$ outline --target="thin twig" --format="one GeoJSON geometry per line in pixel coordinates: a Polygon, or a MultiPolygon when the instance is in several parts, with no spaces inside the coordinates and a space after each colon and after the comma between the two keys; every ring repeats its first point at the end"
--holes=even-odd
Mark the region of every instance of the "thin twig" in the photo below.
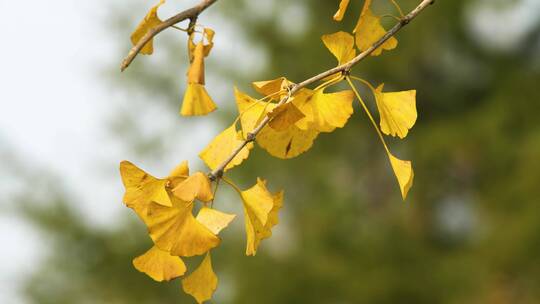
{"type": "MultiPolygon", "coordinates": [[[[347,75],[350,72],[351,68],[368,56],[394,35],[411,21],[429,5],[434,3],[436,0],[423,0],[417,7],[404,17],[381,38],[369,48],[348,62],[319,74],[300,83],[291,86],[288,95],[280,100],[278,106],[288,102],[293,95],[301,89],[309,85],[332,75],[340,73],[347,75]]],[[[248,143],[253,142],[261,130],[267,125],[271,118],[267,115],[252,132],[248,134],[246,139],[232,153],[227,159],[209,174],[209,179],[214,180],[222,177],[225,168],[248,143]]]]}
{"type": "Polygon", "coordinates": [[[196,20],[199,15],[207,8],[216,2],[218,0],[204,0],[200,2],[200,3],[193,7],[183,11],[172,17],[164,21],[157,26],[148,31],[129,52],[127,56],[123,61],[121,65],[121,71],[124,71],[133,61],[145,45],[152,39],[157,35],[164,30],[177,24],[178,23],[188,19],[190,20],[190,28],[192,22],[196,20]]]}

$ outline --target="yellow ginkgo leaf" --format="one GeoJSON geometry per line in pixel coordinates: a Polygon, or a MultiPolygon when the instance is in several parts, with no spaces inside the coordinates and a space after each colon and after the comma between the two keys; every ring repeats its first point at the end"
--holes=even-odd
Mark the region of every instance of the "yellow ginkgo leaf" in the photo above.
{"type": "Polygon", "coordinates": [[[302,97],[295,98],[292,102],[304,113],[305,117],[295,124],[302,130],[315,130],[319,132],[331,132],[338,128],[344,127],[353,112],[352,103],[354,99],[354,93],[350,90],[333,93],[324,93],[324,88],[313,91],[311,96],[307,93],[302,97]]]}
{"type": "Polygon", "coordinates": [[[147,224],[150,236],[154,242],[160,249],[171,253],[171,255],[189,257],[203,254],[219,245],[220,239],[206,227],[195,219],[192,213],[193,203],[181,201],[172,195],[173,207],[166,207],[153,203],[148,206],[148,219],[147,224]]]}
{"type": "Polygon", "coordinates": [[[211,187],[211,183],[207,175],[200,172],[196,172],[196,173],[190,176],[177,186],[173,190],[173,194],[181,200],[183,201],[190,202],[197,199],[203,202],[209,202],[214,198],[213,193],[211,187]]]}
{"type": "Polygon", "coordinates": [[[196,218],[199,222],[207,227],[211,232],[215,234],[219,234],[222,229],[226,228],[229,224],[237,216],[232,214],[227,214],[211,208],[203,207],[199,212],[196,218]]]}
{"type": "Polygon", "coordinates": [[[214,45],[213,39],[215,35],[215,31],[209,28],[205,28],[204,31],[205,36],[208,43],[204,45],[204,51],[205,57],[209,56],[210,52],[212,49],[214,45]]]}
{"type": "Polygon", "coordinates": [[[315,130],[301,130],[295,124],[284,131],[276,131],[268,127],[263,128],[256,139],[258,144],[270,154],[275,157],[283,159],[288,159],[296,157],[310,149],[318,136],[319,132],[315,130]]]}
{"type": "Polygon", "coordinates": [[[133,262],[134,267],[139,271],[146,274],[156,281],[160,282],[165,281],[169,281],[183,275],[186,271],[186,266],[180,257],[171,255],[167,252],[162,250],[155,246],[154,246],[144,254],[134,259],[133,262]]]}
{"type": "MultiPolygon", "coordinates": [[[[204,57],[208,57],[214,45],[214,44],[213,40],[215,35],[215,31],[209,28],[204,28],[203,34],[204,33],[201,43],[203,43],[204,57]],[[206,43],[204,43],[204,38],[206,38],[206,43]]],[[[188,43],[188,50],[190,61],[190,62],[194,62],[194,57],[197,44],[196,45],[194,41],[196,33],[194,32],[189,36],[188,43]]]]}
{"type": "Polygon", "coordinates": [[[329,50],[337,59],[339,65],[346,63],[353,59],[356,55],[356,51],[354,47],[354,38],[351,34],[341,31],[340,31],[333,34],[323,35],[322,40],[325,45],[329,50]]]}
{"type": "Polygon", "coordinates": [[[271,80],[254,82],[252,83],[253,87],[256,91],[264,96],[272,96],[271,100],[279,100],[284,97],[287,93],[288,87],[294,84],[284,77],[281,77],[271,80]],[[281,92],[281,95],[276,93],[281,92]]]}
{"type": "Polygon", "coordinates": [[[334,20],[337,21],[342,21],[347,9],[350,2],[350,0],[341,0],[338,11],[337,11],[333,17],[334,20]]]}
{"type": "MultiPolygon", "coordinates": [[[[256,138],[257,143],[264,149],[272,155],[279,158],[286,159],[295,157],[306,151],[311,147],[319,132],[315,130],[300,130],[297,126],[298,122],[283,131],[277,131],[268,126],[263,128],[256,138]]],[[[267,114],[275,108],[275,104],[267,104],[257,101],[246,94],[236,89],[235,94],[243,131],[245,135],[253,130],[267,114]]],[[[297,93],[299,94],[304,91],[301,90],[297,93]]]]}
{"type": "Polygon", "coordinates": [[[190,83],[187,87],[184,97],[181,110],[181,115],[186,116],[198,116],[205,115],[212,112],[216,110],[217,108],[211,97],[209,95],[205,88],[203,84],[190,83]]]}
{"type": "Polygon", "coordinates": [[[246,137],[248,133],[253,131],[267,114],[267,113],[275,108],[275,104],[271,103],[269,104],[262,102],[258,101],[246,94],[239,90],[235,86],[234,90],[235,94],[235,98],[240,116],[240,120],[243,132],[243,136],[246,137]]]}
{"type": "MultiPolygon", "coordinates": [[[[198,156],[205,162],[207,166],[213,170],[223,163],[243,142],[242,137],[236,130],[235,123],[217,136],[198,156]]],[[[254,148],[252,143],[248,143],[234,158],[226,167],[225,171],[230,169],[240,164],[249,157],[250,149],[254,148]]]]}
{"type": "Polygon", "coordinates": [[[218,283],[218,279],[212,268],[212,263],[210,253],[208,253],[198,268],[192,273],[186,277],[182,279],[182,286],[184,291],[194,297],[199,304],[200,304],[211,299],[214,293],[217,288],[218,283]]]}
{"type": "Polygon", "coordinates": [[[204,69],[204,46],[201,41],[196,47],[194,53],[194,59],[188,71],[188,86],[185,93],[180,114],[184,116],[195,116],[206,115],[214,111],[216,108],[215,104],[204,87],[205,82],[204,69]]]}
{"type": "Polygon", "coordinates": [[[241,196],[244,204],[245,220],[245,225],[247,238],[246,255],[255,255],[261,240],[271,236],[271,228],[277,224],[277,212],[282,206],[283,196],[282,192],[272,195],[266,187],[266,181],[257,178],[257,184],[247,190],[241,192],[241,196]]]}
{"type": "Polygon", "coordinates": [[[292,102],[288,102],[276,107],[272,111],[267,114],[271,119],[268,125],[272,128],[277,131],[282,131],[286,130],[297,122],[301,119],[305,117],[305,116],[292,102]]]}
{"type": "Polygon", "coordinates": [[[168,183],[168,179],[159,179],[152,176],[145,172],[127,160],[120,163],[120,171],[123,183],[126,190],[123,200],[128,207],[134,209],[141,218],[145,217],[147,207],[150,202],[155,202],[164,206],[172,206],[166,187],[168,183]]]}
{"type": "Polygon", "coordinates": [[[278,224],[279,222],[279,211],[283,206],[283,202],[284,192],[283,190],[274,194],[273,195],[274,206],[268,215],[268,217],[266,225],[265,224],[266,229],[264,229],[261,235],[262,239],[265,239],[271,237],[272,233],[271,228],[278,224]]]}
{"type": "Polygon", "coordinates": [[[388,151],[388,156],[390,160],[391,165],[398,181],[400,188],[403,200],[405,200],[409,191],[412,186],[414,177],[414,173],[411,161],[406,161],[399,159],[394,156],[388,151]]]}
{"type": "Polygon", "coordinates": [[[416,90],[403,91],[399,92],[382,92],[384,85],[380,85],[375,91],[376,102],[380,115],[380,123],[381,131],[385,134],[395,136],[402,138],[406,137],[409,129],[413,127],[417,119],[416,100],[416,90]]]}
{"type": "MultiPolygon", "coordinates": [[[[380,17],[374,15],[370,9],[371,0],[366,0],[357,24],[353,32],[356,36],[356,45],[360,51],[365,51],[386,34],[386,31],[380,21],[380,17]]],[[[391,37],[378,48],[371,53],[372,56],[376,56],[381,54],[383,49],[386,50],[391,50],[397,47],[398,42],[396,38],[391,37]]]]}
{"type": "Polygon", "coordinates": [[[173,189],[179,184],[184,181],[188,176],[189,178],[189,168],[188,163],[187,161],[183,161],[182,163],[174,168],[169,175],[169,185],[171,189],[173,189]]]}
{"type": "MultiPolygon", "coordinates": [[[[132,33],[131,38],[133,45],[135,45],[151,30],[158,25],[162,23],[162,22],[157,15],[158,8],[165,3],[165,0],[161,0],[156,6],[152,7],[143,20],[139,24],[134,32],[132,33]]],[[[151,55],[153,52],[153,39],[150,39],[144,46],[139,53],[146,55],[151,55]]]]}

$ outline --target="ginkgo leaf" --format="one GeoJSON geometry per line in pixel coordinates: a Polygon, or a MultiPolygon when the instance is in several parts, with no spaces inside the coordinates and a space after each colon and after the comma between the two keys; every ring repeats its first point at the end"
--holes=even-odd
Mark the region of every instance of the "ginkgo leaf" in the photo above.
{"type": "Polygon", "coordinates": [[[184,181],[188,176],[189,178],[189,168],[188,163],[187,161],[183,161],[180,165],[176,166],[170,173],[168,178],[170,183],[169,184],[170,188],[174,189],[177,185],[184,181]]]}
{"type": "Polygon", "coordinates": [[[188,83],[205,84],[205,80],[204,55],[204,44],[201,42],[196,45],[194,53],[194,57],[193,61],[190,66],[187,73],[188,77],[188,83]]]}
{"type": "Polygon", "coordinates": [[[147,224],[150,236],[154,242],[160,249],[171,253],[171,255],[189,257],[203,254],[219,245],[220,239],[206,227],[195,219],[192,213],[193,206],[193,202],[184,202],[171,195],[173,202],[173,207],[166,207],[153,203],[148,206],[148,219],[147,224]]]}
{"type": "Polygon", "coordinates": [[[297,122],[306,116],[292,103],[288,102],[274,108],[268,115],[271,119],[268,125],[272,128],[277,131],[282,131],[286,130],[297,122]]]}
{"type": "MultiPolygon", "coordinates": [[[[214,45],[214,44],[213,40],[215,35],[215,31],[209,28],[204,28],[203,34],[204,33],[203,39],[206,38],[206,40],[207,44],[202,41],[204,45],[203,49],[204,51],[204,57],[208,57],[214,45]]],[[[188,50],[189,54],[190,62],[193,62],[194,58],[194,54],[196,49],[197,44],[195,44],[194,40],[195,36],[195,32],[189,36],[188,43],[188,50]]]]}
{"type": "MultiPolygon", "coordinates": [[[[242,137],[236,130],[235,123],[232,125],[217,136],[198,156],[205,162],[207,166],[213,170],[223,163],[243,142],[242,137]]],[[[240,164],[249,157],[250,149],[254,148],[252,143],[248,143],[234,158],[226,167],[225,171],[230,169],[240,164]]]]}
{"type": "Polygon", "coordinates": [[[253,88],[259,93],[265,96],[272,96],[271,100],[279,100],[287,94],[287,90],[293,83],[284,77],[280,77],[272,80],[253,82],[252,84],[253,88]],[[276,93],[281,92],[281,95],[276,93]]]}
{"type": "MultiPolygon", "coordinates": [[[[386,31],[380,21],[380,17],[374,15],[370,8],[371,0],[366,0],[363,7],[359,20],[353,32],[356,36],[356,45],[360,51],[365,51],[386,34],[386,31]]],[[[391,50],[397,47],[398,42],[395,37],[391,37],[370,54],[373,56],[377,56],[381,54],[383,49],[386,50],[391,50]]]]}
{"type": "Polygon", "coordinates": [[[123,183],[126,190],[123,201],[128,207],[134,209],[141,218],[145,217],[147,205],[152,201],[164,206],[172,206],[166,187],[168,180],[155,178],[128,161],[123,161],[120,165],[120,171],[123,183]]]}
{"type": "Polygon", "coordinates": [[[322,40],[325,45],[329,50],[337,59],[339,65],[346,63],[353,59],[356,55],[356,51],[354,45],[354,38],[351,34],[341,31],[340,31],[333,34],[323,35],[322,40]]]}
{"type": "MultiPolygon", "coordinates": [[[[151,8],[150,10],[144,18],[139,24],[134,32],[132,33],[131,38],[133,45],[135,45],[151,30],[155,27],[162,23],[162,22],[157,15],[158,8],[165,3],[165,0],[161,0],[158,4],[151,8]]],[[[151,55],[153,52],[153,39],[150,39],[144,46],[139,53],[146,55],[151,55]]]]}
{"type": "Polygon", "coordinates": [[[189,175],[189,166],[187,161],[183,161],[172,170],[171,171],[169,175],[169,178],[187,178],[189,175]]]}
{"type": "Polygon", "coordinates": [[[353,112],[352,103],[354,99],[354,92],[349,90],[333,93],[325,93],[324,88],[313,91],[307,91],[303,96],[298,96],[291,101],[304,113],[305,117],[295,124],[302,130],[315,130],[321,132],[331,132],[338,128],[344,127],[353,112]]]}
{"type": "Polygon", "coordinates": [[[197,199],[203,202],[210,202],[214,197],[211,187],[211,183],[207,175],[200,172],[196,172],[196,173],[190,176],[177,186],[173,190],[173,194],[181,200],[184,201],[189,202],[197,199]]]}
{"type": "Polygon", "coordinates": [[[204,225],[213,233],[217,235],[220,231],[228,226],[230,222],[232,222],[236,216],[232,214],[227,214],[211,208],[203,207],[199,212],[196,218],[200,223],[204,225]]]}
{"type": "Polygon", "coordinates": [[[216,110],[217,108],[211,97],[209,95],[205,88],[205,86],[201,84],[192,83],[188,85],[184,97],[181,110],[181,115],[186,116],[197,116],[206,115],[216,110]]]}
{"type": "Polygon", "coordinates": [[[247,190],[241,192],[241,196],[244,204],[245,224],[247,238],[246,255],[255,255],[261,240],[271,236],[271,228],[278,223],[277,214],[282,205],[283,197],[283,192],[279,192],[274,195],[271,194],[266,187],[266,181],[257,178],[257,184],[247,190]]]}
{"type": "MultiPolygon", "coordinates": [[[[264,149],[272,155],[279,158],[286,159],[295,157],[306,151],[311,147],[319,132],[315,130],[300,130],[297,126],[298,122],[283,131],[277,131],[266,125],[256,137],[257,143],[264,149]]],[[[267,114],[275,108],[275,104],[267,104],[257,101],[246,94],[236,89],[235,93],[238,109],[240,113],[240,120],[244,134],[247,134],[253,130],[267,114]]]]}
{"type": "Polygon", "coordinates": [[[235,98],[240,116],[240,120],[243,132],[244,137],[247,137],[247,134],[253,131],[267,114],[270,111],[275,107],[275,105],[257,101],[253,98],[234,87],[235,98]]]}
{"type": "Polygon", "coordinates": [[[406,161],[399,159],[394,156],[388,151],[388,156],[390,160],[391,165],[398,181],[400,188],[403,200],[405,200],[409,191],[412,186],[414,177],[414,173],[411,161],[406,161]]]}
{"type": "Polygon", "coordinates": [[[342,21],[347,9],[350,2],[350,0],[341,0],[338,11],[337,11],[333,17],[334,20],[337,21],[342,21]]]}
{"type": "Polygon", "coordinates": [[[162,250],[155,246],[154,246],[144,254],[134,259],[133,262],[134,267],[139,271],[146,274],[156,281],[160,282],[165,281],[169,281],[183,275],[186,271],[186,266],[180,257],[171,255],[167,252],[162,250]]]}
{"type": "Polygon", "coordinates": [[[310,149],[313,145],[314,141],[318,136],[319,132],[315,130],[301,130],[295,124],[284,131],[276,131],[268,127],[263,128],[256,139],[257,143],[270,154],[275,157],[283,159],[288,159],[296,157],[310,149]]]}
{"type": "Polygon", "coordinates": [[[184,291],[194,297],[199,304],[211,299],[214,293],[217,288],[218,283],[218,279],[212,268],[212,263],[210,253],[208,253],[202,262],[196,270],[192,273],[186,277],[182,279],[182,286],[184,291]]]}
{"type": "Polygon", "coordinates": [[[406,137],[409,129],[413,127],[417,119],[416,100],[416,90],[403,91],[399,92],[382,92],[384,85],[380,85],[375,91],[376,102],[380,115],[380,123],[381,131],[385,134],[395,136],[402,138],[406,137]]]}
{"type": "Polygon", "coordinates": [[[283,190],[273,194],[273,196],[274,206],[268,215],[267,224],[266,222],[265,228],[261,234],[261,239],[265,239],[271,237],[272,233],[271,228],[278,224],[279,222],[279,211],[283,206],[283,202],[284,192],[283,190]]]}
{"type": "Polygon", "coordinates": [[[215,31],[209,28],[205,28],[204,31],[205,36],[207,40],[208,44],[205,44],[204,49],[204,51],[205,57],[209,56],[210,52],[212,49],[214,45],[213,39],[215,35],[215,31]]]}
{"type": "Polygon", "coordinates": [[[217,108],[215,104],[204,87],[205,82],[204,69],[204,57],[205,47],[201,41],[196,47],[194,53],[194,59],[188,71],[188,86],[185,93],[180,113],[184,116],[195,116],[206,115],[214,111],[217,108]]]}

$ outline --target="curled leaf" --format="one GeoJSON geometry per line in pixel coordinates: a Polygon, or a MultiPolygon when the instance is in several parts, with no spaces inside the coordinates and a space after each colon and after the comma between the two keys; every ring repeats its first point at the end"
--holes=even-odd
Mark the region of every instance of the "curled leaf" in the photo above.
{"type": "Polygon", "coordinates": [[[218,283],[218,279],[213,269],[212,264],[210,253],[208,253],[202,262],[196,270],[182,280],[182,286],[184,291],[194,297],[199,304],[211,299],[214,293],[217,288],[218,283]]]}
{"type": "MultiPolygon", "coordinates": [[[[208,57],[214,45],[214,44],[213,40],[215,35],[215,31],[209,28],[204,28],[202,40],[199,42],[203,44],[203,50],[204,57],[208,57]],[[207,43],[203,43],[205,38],[207,43]]],[[[199,44],[195,44],[194,40],[196,35],[194,31],[189,37],[188,42],[188,49],[190,62],[193,62],[195,53],[196,47],[199,44]]]]}
{"type": "Polygon", "coordinates": [[[134,259],[133,264],[137,270],[146,274],[156,281],[160,282],[165,281],[169,281],[183,275],[186,271],[186,266],[180,257],[170,255],[168,252],[161,250],[158,247],[154,246],[144,254],[134,259]]]}
{"type": "Polygon", "coordinates": [[[206,115],[214,111],[217,108],[215,104],[204,87],[205,82],[204,69],[204,57],[205,47],[201,41],[195,48],[193,61],[188,71],[188,86],[185,93],[180,114],[184,116],[195,116],[206,115]]]}
{"type": "MultiPolygon", "coordinates": [[[[386,34],[386,31],[380,21],[380,17],[374,15],[370,8],[371,0],[366,0],[357,24],[353,32],[356,36],[356,45],[360,51],[365,51],[386,34]]],[[[370,54],[373,56],[377,56],[381,54],[383,50],[391,50],[397,47],[398,42],[395,37],[391,37],[370,54]]]]}
{"type": "Polygon", "coordinates": [[[395,92],[390,92],[382,93],[383,85],[380,85],[375,91],[376,102],[380,115],[380,123],[381,131],[385,134],[395,136],[402,138],[406,137],[409,129],[413,127],[417,119],[416,100],[416,91],[414,90],[395,92]]]}
{"type": "Polygon", "coordinates": [[[203,254],[219,245],[220,239],[205,226],[196,220],[192,214],[193,203],[189,202],[184,202],[171,195],[173,202],[173,207],[166,207],[153,203],[148,206],[148,219],[147,224],[150,236],[154,242],[160,249],[171,253],[171,255],[189,257],[203,254]]]}
{"type": "MultiPolygon", "coordinates": [[[[217,136],[198,156],[205,162],[207,166],[213,170],[223,163],[243,142],[241,135],[236,130],[235,123],[217,136]]],[[[234,158],[227,166],[224,170],[228,170],[240,164],[249,157],[250,149],[254,148],[252,143],[248,143],[234,158]]]]}
{"type": "Polygon", "coordinates": [[[279,192],[273,195],[268,190],[266,187],[266,181],[257,178],[257,184],[247,190],[241,192],[241,196],[244,204],[245,220],[245,225],[247,237],[246,255],[255,255],[261,240],[271,236],[271,228],[278,223],[278,212],[283,203],[283,192],[279,192]]]}
{"type": "Polygon", "coordinates": [[[341,0],[338,10],[333,17],[334,20],[337,21],[342,21],[347,9],[350,2],[350,0],[341,0]]]}
{"type": "Polygon", "coordinates": [[[405,200],[409,191],[412,186],[414,178],[414,173],[411,161],[406,161],[399,159],[394,156],[388,151],[388,156],[390,160],[391,165],[398,181],[400,188],[403,200],[405,200]]]}
{"type": "Polygon", "coordinates": [[[354,47],[354,38],[351,34],[341,31],[340,31],[333,34],[323,35],[322,40],[325,45],[329,50],[337,59],[339,65],[346,63],[353,59],[356,55],[356,51],[354,47]]]}
{"type": "MultiPolygon", "coordinates": [[[[150,10],[144,18],[139,24],[134,32],[132,33],[131,38],[133,45],[135,45],[151,30],[155,27],[162,23],[162,22],[157,15],[158,8],[165,3],[165,0],[161,0],[158,4],[151,8],[150,10]]],[[[146,55],[151,55],[153,52],[153,39],[150,39],[144,46],[139,53],[146,55]]]]}

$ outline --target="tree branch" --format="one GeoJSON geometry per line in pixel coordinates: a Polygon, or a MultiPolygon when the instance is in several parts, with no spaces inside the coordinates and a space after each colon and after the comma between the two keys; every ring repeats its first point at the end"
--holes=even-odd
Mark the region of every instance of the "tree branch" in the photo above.
{"type": "Polygon", "coordinates": [[[145,45],[153,38],[161,32],[166,29],[176,24],[185,20],[190,19],[190,21],[196,20],[199,15],[207,8],[216,2],[218,0],[204,0],[200,2],[200,3],[193,7],[181,12],[174,16],[164,21],[160,24],[152,29],[144,35],[136,45],[132,47],[127,56],[123,61],[121,65],[121,71],[124,71],[133,61],[145,45]]]}
{"type": "MultiPolygon", "coordinates": [[[[298,84],[292,85],[287,96],[280,100],[278,106],[288,102],[293,95],[301,89],[311,84],[321,80],[329,76],[340,73],[350,73],[351,68],[371,54],[375,50],[409,23],[429,5],[434,3],[436,0],[423,0],[417,7],[404,17],[382,37],[368,49],[361,53],[350,61],[346,63],[326,71],[304,81],[298,84]]],[[[225,161],[209,174],[209,178],[212,180],[216,180],[222,176],[225,168],[248,143],[254,141],[259,132],[267,125],[271,118],[267,115],[252,132],[247,135],[247,139],[240,144],[225,161]]]]}

